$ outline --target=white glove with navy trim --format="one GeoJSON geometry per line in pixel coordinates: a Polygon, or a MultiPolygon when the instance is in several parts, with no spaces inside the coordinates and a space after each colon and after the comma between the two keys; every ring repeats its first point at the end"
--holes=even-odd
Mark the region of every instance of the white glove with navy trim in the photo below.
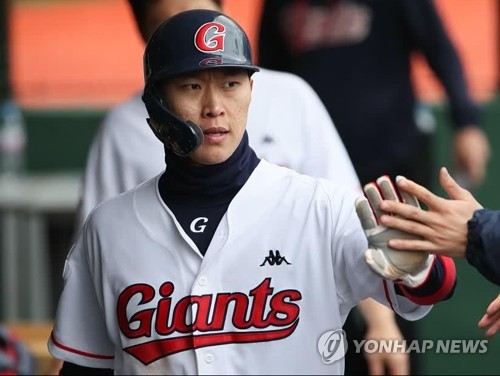
{"type": "MultiPolygon", "coordinates": [[[[367,184],[363,187],[365,195],[356,200],[356,211],[361,223],[368,241],[369,247],[365,253],[365,260],[371,269],[386,279],[414,288],[422,284],[426,279],[432,267],[434,260],[434,254],[424,252],[395,250],[389,247],[387,243],[389,239],[415,239],[419,237],[399,230],[392,229],[379,224],[379,219],[382,214],[391,214],[382,212],[379,208],[379,204],[383,199],[401,201],[395,188],[388,176],[382,176],[375,182],[367,184]]],[[[403,202],[420,208],[418,200],[413,196],[402,191],[399,192],[403,202]]],[[[398,176],[395,181],[405,178],[398,176]]]]}

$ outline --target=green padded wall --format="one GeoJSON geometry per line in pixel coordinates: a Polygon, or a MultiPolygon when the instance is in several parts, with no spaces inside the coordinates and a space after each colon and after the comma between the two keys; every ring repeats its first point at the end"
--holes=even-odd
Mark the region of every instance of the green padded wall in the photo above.
{"type": "Polygon", "coordinates": [[[105,110],[81,110],[79,111],[25,111],[25,116],[28,135],[27,156],[27,169],[34,172],[47,171],[74,170],[83,170],[85,165],[86,157],[91,141],[105,113],[105,110]]]}

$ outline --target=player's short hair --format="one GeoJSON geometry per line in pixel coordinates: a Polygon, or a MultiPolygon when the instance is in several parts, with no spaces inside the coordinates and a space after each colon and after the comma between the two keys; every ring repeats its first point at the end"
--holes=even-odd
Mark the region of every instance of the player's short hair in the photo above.
{"type": "MultiPolygon", "coordinates": [[[[145,35],[145,28],[144,26],[146,10],[147,6],[150,1],[159,1],[157,0],[127,0],[130,6],[134,16],[136,24],[138,28],[142,35],[145,35]]],[[[222,0],[212,0],[218,7],[222,8],[222,0]]]]}

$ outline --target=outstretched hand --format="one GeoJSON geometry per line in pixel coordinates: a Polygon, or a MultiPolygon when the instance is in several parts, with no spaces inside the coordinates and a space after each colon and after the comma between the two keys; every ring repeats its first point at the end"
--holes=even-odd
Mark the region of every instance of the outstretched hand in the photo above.
{"type": "Polygon", "coordinates": [[[397,184],[399,191],[414,196],[428,207],[427,212],[413,205],[409,205],[395,201],[387,200],[380,203],[380,209],[394,215],[384,215],[379,219],[382,225],[396,229],[418,236],[419,238],[412,239],[402,238],[389,240],[389,246],[399,250],[412,250],[430,252],[457,258],[465,258],[465,249],[467,241],[467,221],[472,218],[474,211],[482,208],[469,191],[462,188],[450,175],[444,166],[440,171],[439,179],[441,185],[451,199],[444,199],[434,194],[422,186],[410,180],[404,179],[398,179],[397,184]]]}

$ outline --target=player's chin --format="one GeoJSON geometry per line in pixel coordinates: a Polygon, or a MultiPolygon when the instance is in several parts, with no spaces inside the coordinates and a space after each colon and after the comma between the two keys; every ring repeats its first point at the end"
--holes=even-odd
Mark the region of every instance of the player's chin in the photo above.
{"type": "Polygon", "coordinates": [[[191,159],[196,163],[202,165],[213,165],[222,163],[226,161],[234,152],[235,148],[230,147],[218,144],[219,145],[207,145],[204,143],[191,155],[191,159]]]}

